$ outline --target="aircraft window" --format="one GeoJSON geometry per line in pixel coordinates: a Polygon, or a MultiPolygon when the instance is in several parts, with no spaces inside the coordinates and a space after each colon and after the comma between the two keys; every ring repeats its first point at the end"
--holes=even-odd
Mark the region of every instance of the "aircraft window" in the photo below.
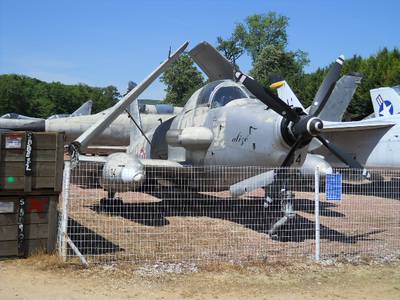
{"type": "Polygon", "coordinates": [[[198,97],[197,104],[198,105],[206,105],[209,103],[209,99],[211,94],[215,88],[215,87],[219,85],[222,81],[214,81],[205,86],[201,91],[198,97]]]}
{"type": "Polygon", "coordinates": [[[240,88],[232,86],[229,86],[225,87],[221,87],[215,94],[213,98],[211,107],[213,108],[216,107],[220,107],[224,106],[231,101],[236,99],[247,98],[249,97],[240,89],[240,88]]]}
{"type": "Polygon", "coordinates": [[[247,94],[248,94],[249,98],[256,99],[257,99],[256,96],[254,96],[244,85],[240,86],[244,89],[247,94]]]}

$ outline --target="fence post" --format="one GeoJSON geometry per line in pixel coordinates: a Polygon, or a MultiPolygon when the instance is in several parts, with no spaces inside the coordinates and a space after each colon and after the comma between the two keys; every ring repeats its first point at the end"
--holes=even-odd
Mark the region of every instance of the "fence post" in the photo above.
{"type": "Polygon", "coordinates": [[[67,251],[67,243],[66,239],[68,218],[68,206],[69,198],[70,176],[71,170],[70,165],[70,161],[65,161],[63,179],[63,185],[62,189],[63,199],[61,207],[61,215],[59,228],[58,233],[58,237],[59,255],[62,257],[63,261],[66,261],[67,251]]]}
{"type": "Polygon", "coordinates": [[[319,169],[317,166],[315,169],[315,207],[314,211],[315,219],[315,261],[319,262],[320,260],[320,220],[319,199],[319,184],[320,178],[319,169]]]}

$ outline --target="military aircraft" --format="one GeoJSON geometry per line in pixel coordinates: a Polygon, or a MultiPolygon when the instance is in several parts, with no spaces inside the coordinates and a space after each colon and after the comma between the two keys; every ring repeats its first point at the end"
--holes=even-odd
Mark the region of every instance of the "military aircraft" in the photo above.
{"type": "MultiPolygon", "coordinates": [[[[58,132],[64,132],[65,136],[65,143],[69,144],[98,120],[106,116],[107,110],[91,115],[92,101],[88,101],[71,114],[59,114],[51,116],[47,119],[35,118],[12,113],[4,115],[0,118],[0,129],[22,131],[20,130],[35,131],[58,132]]],[[[93,140],[90,148],[90,152],[105,153],[124,150],[129,144],[129,133],[132,126],[128,113],[123,113],[105,130],[93,140]]],[[[182,107],[177,107],[167,104],[142,104],[139,100],[142,123],[142,128],[145,132],[163,122],[171,118],[181,111],[182,107]]]]}
{"type": "Polygon", "coordinates": [[[0,117],[0,129],[20,131],[24,130],[33,131],[44,131],[46,121],[50,120],[59,119],[63,119],[71,117],[89,115],[91,114],[92,104],[93,102],[90,100],[80,106],[77,110],[70,114],[59,114],[53,115],[46,119],[30,117],[22,115],[15,113],[9,113],[4,115],[0,117]]]}
{"type": "MultiPolygon", "coordinates": [[[[91,152],[94,148],[99,149],[123,149],[129,145],[130,133],[132,126],[136,126],[132,122],[128,113],[127,112],[123,112],[103,131],[91,141],[91,152]]],[[[65,132],[65,143],[69,144],[99,120],[100,120],[106,116],[109,110],[107,109],[96,114],[83,116],[79,116],[72,118],[49,119],[45,121],[45,132],[65,132]]],[[[141,119],[141,128],[143,132],[147,132],[158,125],[168,120],[173,117],[183,109],[181,108],[166,104],[158,104],[154,105],[148,104],[141,104],[139,108],[141,119]]]]}
{"type": "MultiPolygon", "coordinates": [[[[344,150],[331,142],[324,135],[329,132],[340,132],[367,127],[380,129],[381,125],[371,121],[366,125],[345,125],[341,122],[324,121],[320,118],[330,106],[327,102],[338,79],[344,58],[339,57],[331,67],[317,92],[310,108],[306,111],[299,102],[293,108],[252,78],[244,74],[229,63],[217,50],[204,41],[192,49],[189,54],[209,78],[211,82],[198,90],[190,97],[183,109],[177,116],[158,125],[145,135],[140,128],[141,124],[138,106],[136,99],[145,88],[178,57],[187,46],[187,42],[183,45],[141,83],[133,89],[119,102],[107,112],[105,116],[70,144],[71,159],[74,166],[79,162],[97,162],[103,165],[101,180],[102,187],[109,192],[108,198],[103,200],[103,204],[119,202],[114,194],[122,189],[133,190],[140,186],[146,178],[146,170],[151,169],[154,175],[158,169],[167,175],[168,170],[185,173],[187,166],[198,166],[195,178],[216,178],[213,169],[206,166],[261,166],[270,167],[271,171],[260,174],[232,176],[227,176],[214,182],[208,180],[208,189],[228,188],[233,196],[238,196],[260,187],[266,187],[266,198],[275,205],[280,206],[282,213],[270,230],[271,236],[289,219],[294,216],[292,205],[292,194],[288,186],[288,178],[285,167],[293,166],[298,167],[310,166],[319,167],[322,173],[331,171],[331,167],[321,156],[308,153],[323,146],[341,161],[352,168],[363,169],[362,165],[344,150]],[[136,127],[132,127],[129,147],[126,153],[115,153],[105,157],[88,157],[80,154],[112,121],[129,107],[136,127]]],[[[183,184],[194,189],[198,187],[192,173],[183,184]]]]}

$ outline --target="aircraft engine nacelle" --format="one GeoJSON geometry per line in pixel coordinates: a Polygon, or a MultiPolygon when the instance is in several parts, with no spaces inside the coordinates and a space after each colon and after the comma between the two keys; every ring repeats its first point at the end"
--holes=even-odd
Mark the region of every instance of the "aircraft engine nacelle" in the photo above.
{"type": "Polygon", "coordinates": [[[176,147],[183,147],[192,150],[205,150],[209,147],[213,140],[213,135],[212,131],[208,128],[204,127],[189,127],[182,129],[171,129],[167,132],[166,139],[167,143],[171,146],[176,147]]]}
{"type": "Polygon", "coordinates": [[[106,190],[109,190],[117,192],[131,191],[140,186],[145,178],[145,173],[144,168],[140,161],[134,155],[130,155],[126,153],[115,153],[108,156],[106,162],[103,167],[101,182],[101,186],[106,190]]]}
{"type": "Polygon", "coordinates": [[[301,175],[306,176],[314,176],[315,174],[315,169],[318,167],[320,175],[324,176],[327,174],[332,174],[333,170],[330,164],[326,161],[322,155],[312,154],[307,154],[306,158],[300,170],[301,175]]]}

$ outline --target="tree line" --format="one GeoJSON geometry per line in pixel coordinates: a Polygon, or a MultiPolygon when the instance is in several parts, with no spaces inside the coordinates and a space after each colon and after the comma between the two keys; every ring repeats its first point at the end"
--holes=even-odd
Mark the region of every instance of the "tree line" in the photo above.
{"type": "Polygon", "coordinates": [[[0,115],[12,112],[29,116],[45,118],[54,114],[68,114],[74,111],[85,102],[89,100],[93,101],[92,112],[96,113],[109,107],[115,104],[120,96],[116,87],[110,86],[104,88],[92,87],[84,84],[68,85],[57,82],[48,83],[37,79],[22,75],[10,74],[0,75],[0,115]]]}
{"type": "MultiPolygon", "coordinates": [[[[216,48],[229,60],[235,65],[242,55],[248,55],[252,63],[250,74],[265,86],[284,78],[291,87],[305,107],[310,104],[329,67],[322,67],[311,73],[305,73],[304,69],[309,62],[308,54],[301,50],[288,50],[287,28],[290,20],[285,16],[272,12],[265,14],[257,14],[249,16],[242,22],[235,25],[229,37],[217,37],[216,48]]],[[[66,85],[59,82],[49,83],[21,75],[9,74],[0,76],[0,114],[12,112],[37,117],[47,117],[53,114],[71,113],[87,100],[93,100],[93,113],[106,109],[112,105],[122,97],[115,86],[110,86],[102,88],[89,86],[84,84],[66,85]]],[[[398,48],[391,49],[383,48],[375,54],[365,58],[355,55],[345,62],[342,73],[359,72],[363,77],[361,84],[357,90],[345,116],[346,120],[363,118],[373,111],[368,90],[376,87],[400,85],[400,52],[398,48]]],[[[161,81],[165,83],[166,95],[164,101],[176,105],[183,106],[192,93],[207,82],[202,74],[188,55],[184,53],[161,77],[161,81]]]]}
{"type": "MultiPolygon", "coordinates": [[[[282,79],[286,80],[305,107],[310,104],[329,67],[329,66],[322,67],[311,73],[305,73],[304,68],[309,62],[308,54],[300,49],[292,51],[287,49],[288,42],[287,29],[289,22],[288,17],[272,12],[265,14],[257,14],[247,17],[243,22],[236,24],[230,36],[226,38],[217,37],[217,48],[234,66],[242,55],[248,55],[252,63],[252,67],[249,73],[266,87],[278,80],[282,79]]],[[[375,88],[385,86],[391,86],[400,84],[400,52],[398,48],[391,50],[384,48],[367,58],[356,55],[346,61],[342,70],[343,75],[353,72],[362,74],[363,78],[345,115],[345,119],[349,120],[360,119],[372,113],[373,109],[370,99],[369,90],[375,88]]],[[[176,105],[183,105],[194,91],[207,82],[186,53],[179,59],[162,75],[161,80],[166,84],[166,96],[165,101],[176,105]]]]}

